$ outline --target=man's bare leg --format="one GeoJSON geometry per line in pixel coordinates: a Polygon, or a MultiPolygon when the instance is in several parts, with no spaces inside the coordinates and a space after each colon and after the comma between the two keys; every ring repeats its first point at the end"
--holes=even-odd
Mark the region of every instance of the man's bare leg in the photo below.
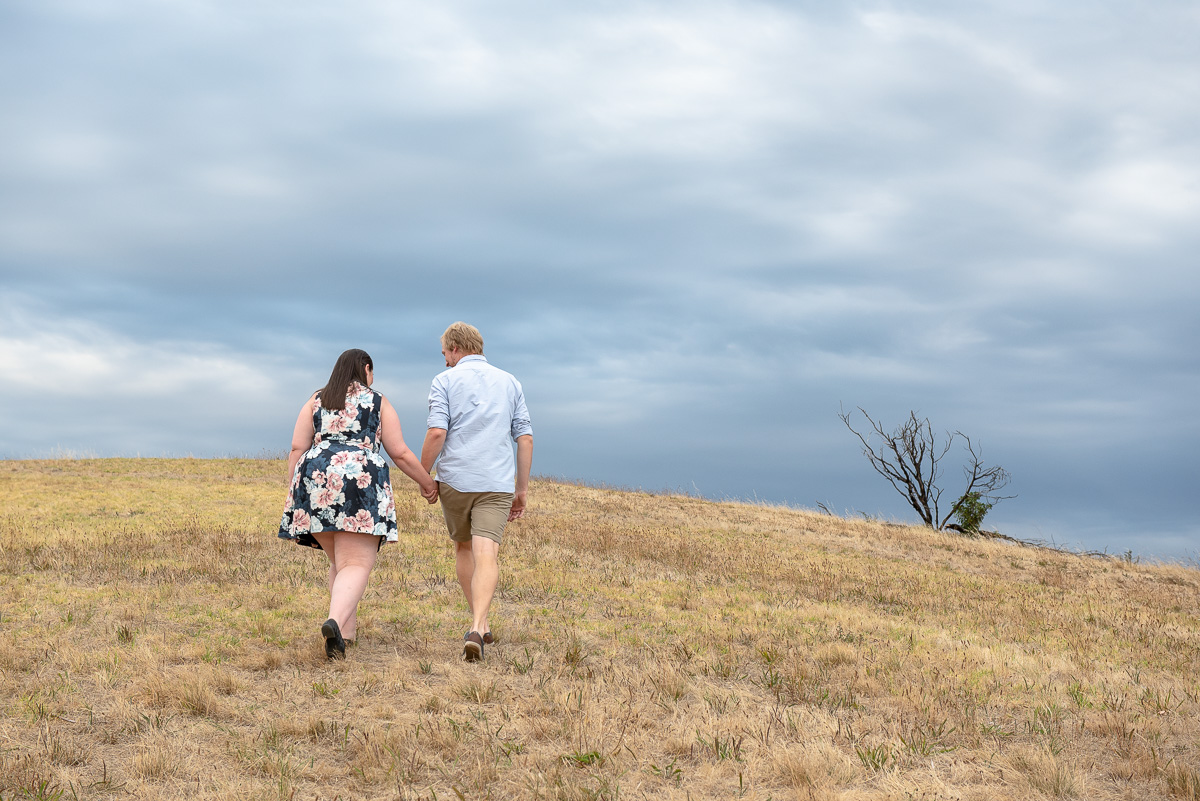
{"type": "Polygon", "coordinates": [[[475,566],[471,542],[464,543],[455,541],[455,548],[456,570],[457,577],[473,618],[474,611],[471,587],[475,566]]]}
{"type": "Polygon", "coordinates": [[[470,546],[474,568],[470,581],[470,599],[469,603],[473,618],[472,630],[482,634],[490,631],[488,620],[488,613],[498,582],[498,557],[499,543],[485,537],[473,536],[470,546]]]}

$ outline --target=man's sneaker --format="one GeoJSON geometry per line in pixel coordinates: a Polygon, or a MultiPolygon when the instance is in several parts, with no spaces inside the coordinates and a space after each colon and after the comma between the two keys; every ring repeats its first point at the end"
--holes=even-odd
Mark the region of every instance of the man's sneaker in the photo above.
{"type": "Polygon", "coordinates": [[[467,634],[464,645],[463,654],[465,660],[469,662],[474,662],[482,660],[484,649],[484,638],[477,632],[472,631],[467,634]]]}

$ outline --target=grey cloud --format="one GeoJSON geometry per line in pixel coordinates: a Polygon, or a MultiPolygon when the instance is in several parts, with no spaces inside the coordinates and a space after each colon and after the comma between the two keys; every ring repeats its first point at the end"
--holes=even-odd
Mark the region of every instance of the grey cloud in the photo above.
{"type": "MultiPolygon", "coordinates": [[[[924,6],[922,12],[770,3],[609,4],[602,8],[351,3],[335,11],[296,4],[86,4],[9,4],[0,28],[0,85],[6,122],[0,137],[0,291],[8,301],[2,334],[18,351],[67,360],[93,341],[160,366],[179,354],[210,380],[210,390],[183,383],[137,406],[143,425],[99,436],[68,400],[55,407],[66,443],[33,436],[5,444],[11,456],[76,442],[102,452],[243,453],[282,446],[297,408],[343,347],[367,347],[412,443],[423,430],[426,383],[440,368],[436,337],[449,321],[466,318],[483,329],[491,358],[523,379],[538,433],[537,471],[600,481],[843,508],[905,518],[904,503],[873,475],[836,417],[839,404],[861,405],[890,422],[917,408],[938,426],[964,429],[1012,472],[1021,497],[992,513],[1014,531],[1116,543],[1183,554],[1190,530],[1180,482],[1198,438],[1187,404],[1198,388],[1194,214],[1200,210],[1196,65],[1183,35],[1199,22],[1182,3],[1155,10],[1087,5],[924,6]],[[232,428],[205,414],[205,391],[226,402],[255,371],[265,372],[252,413],[232,428]],[[50,327],[76,333],[56,352],[44,335],[50,327]]],[[[9,375],[4,393],[25,385],[9,375]]]]}

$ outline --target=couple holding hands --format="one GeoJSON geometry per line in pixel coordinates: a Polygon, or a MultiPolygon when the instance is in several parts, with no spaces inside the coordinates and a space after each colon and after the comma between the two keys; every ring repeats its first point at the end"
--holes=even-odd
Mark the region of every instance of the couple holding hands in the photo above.
{"type": "Polygon", "coordinates": [[[498,552],[505,523],[524,515],[532,457],[532,429],[521,386],[513,376],[489,364],[483,354],[483,340],[476,327],[457,321],[440,338],[447,369],[434,378],[430,391],[427,430],[419,459],[404,443],[396,410],[384,396],[373,390],[373,363],[368,353],[354,348],[341,354],[325,387],[314,393],[301,410],[294,429],[289,458],[290,486],[278,537],[325,551],[329,559],[330,614],[321,627],[327,658],[344,658],[346,643],[356,637],[356,612],[382,544],[398,540],[393,493],[387,463],[379,453],[381,445],[399,469],[419,485],[423,496],[431,505],[440,499],[449,535],[455,546],[456,572],[473,620],[464,640],[463,655],[469,662],[483,659],[484,645],[493,642],[487,615],[498,582],[498,552]],[[436,461],[437,481],[430,477],[436,461]]]}

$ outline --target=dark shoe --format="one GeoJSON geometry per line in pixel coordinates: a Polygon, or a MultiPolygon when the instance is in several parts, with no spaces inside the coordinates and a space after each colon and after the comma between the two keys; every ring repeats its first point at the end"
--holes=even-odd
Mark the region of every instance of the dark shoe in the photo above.
{"type": "Polygon", "coordinates": [[[464,659],[469,662],[476,662],[483,660],[484,646],[484,638],[477,632],[472,631],[467,634],[465,641],[463,652],[464,659]]]}
{"type": "Polygon", "coordinates": [[[340,629],[337,623],[334,619],[330,618],[323,623],[321,629],[322,634],[325,638],[325,652],[328,659],[345,659],[345,654],[346,644],[341,634],[340,629]]]}
{"type": "MultiPolygon", "coordinates": [[[[484,644],[489,645],[494,644],[494,639],[492,633],[489,631],[482,634],[482,640],[484,644]]],[[[470,632],[467,632],[464,636],[464,641],[468,639],[470,632]]]]}

